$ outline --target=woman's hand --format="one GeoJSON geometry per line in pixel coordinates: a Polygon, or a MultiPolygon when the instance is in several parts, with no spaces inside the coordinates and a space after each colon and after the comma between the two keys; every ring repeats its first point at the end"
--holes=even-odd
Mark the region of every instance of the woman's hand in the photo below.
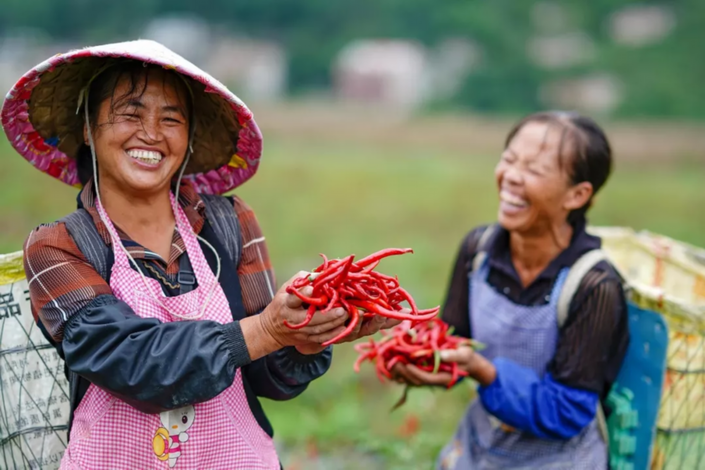
{"type": "MultiPolygon", "coordinates": [[[[297,278],[308,274],[304,272],[300,272],[282,286],[262,313],[242,320],[240,322],[251,359],[255,360],[277,350],[287,346],[294,346],[304,354],[312,354],[324,350],[321,344],[333,338],[344,330],[348,315],[343,308],[334,309],[326,313],[316,312],[307,326],[299,329],[291,329],[284,324],[285,320],[291,325],[303,322],[306,318],[307,313],[298,297],[286,293],[286,288],[297,278]]],[[[310,286],[300,290],[304,295],[311,295],[310,286]]]]}
{"type": "Polygon", "coordinates": [[[340,340],[336,344],[341,343],[352,342],[364,337],[373,335],[380,331],[380,330],[392,328],[401,323],[401,320],[392,319],[380,316],[372,316],[374,317],[362,319],[357,326],[351,333],[340,340]]]}
{"type": "MultiPolygon", "coordinates": [[[[355,341],[363,337],[371,336],[383,329],[392,328],[401,323],[401,320],[392,319],[379,316],[362,319],[350,333],[335,343],[337,344],[355,341]]],[[[319,344],[312,343],[304,346],[297,346],[297,350],[303,354],[314,354],[322,351],[325,347],[319,344]]],[[[346,324],[350,323],[347,320],[346,324]]],[[[347,315],[344,311],[343,314],[347,315]]]]}
{"type": "MultiPolygon", "coordinates": [[[[462,346],[455,350],[444,350],[440,352],[441,360],[448,363],[455,362],[461,370],[467,372],[469,376],[485,386],[490,384],[496,379],[496,371],[493,364],[468,346],[462,346]]],[[[401,363],[397,363],[392,370],[393,377],[399,382],[419,386],[427,385],[436,386],[447,386],[452,380],[452,375],[447,372],[430,373],[422,370],[412,365],[406,365],[401,363]]]]}

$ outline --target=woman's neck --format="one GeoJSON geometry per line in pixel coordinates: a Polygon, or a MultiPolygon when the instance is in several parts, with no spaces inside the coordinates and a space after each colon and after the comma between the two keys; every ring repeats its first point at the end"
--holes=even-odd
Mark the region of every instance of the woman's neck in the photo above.
{"type": "Polygon", "coordinates": [[[118,191],[109,184],[100,185],[101,201],[112,222],[128,235],[134,241],[158,254],[164,259],[168,259],[175,223],[168,186],[162,190],[143,194],[126,194],[122,191],[118,191]]]}
{"type": "Polygon", "coordinates": [[[568,222],[546,227],[546,229],[523,233],[519,232],[510,232],[510,250],[512,261],[524,287],[529,286],[547,266],[564,250],[570,245],[574,230],[568,222]]]}

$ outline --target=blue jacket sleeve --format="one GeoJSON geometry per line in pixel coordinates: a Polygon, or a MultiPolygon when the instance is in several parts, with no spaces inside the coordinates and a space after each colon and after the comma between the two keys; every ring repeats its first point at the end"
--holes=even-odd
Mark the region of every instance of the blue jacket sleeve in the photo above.
{"type": "Polygon", "coordinates": [[[549,373],[542,379],[533,371],[504,358],[498,358],[493,361],[497,371],[496,380],[488,386],[481,386],[478,391],[482,403],[486,410],[507,425],[542,438],[557,439],[569,439],[579,434],[595,418],[599,399],[597,393],[569,387],[555,381],[549,373]]]}

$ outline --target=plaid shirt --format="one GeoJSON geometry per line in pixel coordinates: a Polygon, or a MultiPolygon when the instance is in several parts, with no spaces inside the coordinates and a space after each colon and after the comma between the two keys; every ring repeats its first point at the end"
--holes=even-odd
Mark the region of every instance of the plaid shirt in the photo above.
{"type": "MultiPolygon", "coordinates": [[[[87,261],[62,222],[43,225],[31,232],[24,246],[25,271],[28,279],[32,309],[35,318],[39,317],[47,330],[58,343],[62,340],[64,326],[70,318],[89,304],[98,296],[112,294],[111,288],[87,261]]],[[[268,305],[272,298],[272,290],[276,284],[264,238],[254,213],[241,199],[234,197],[234,208],[240,223],[243,248],[239,265],[237,269],[242,288],[243,304],[248,315],[258,313],[268,305]]],[[[179,259],[185,251],[185,245],[178,231],[174,231],[169,259],[165,260],[132,240],[120,228],[116,227],[124,245],[133,258],[147,267],[146,272],[161,283],[167,291],[178,289],[177,276],[179,269],[179,259]]],[[[185,183],[181,187],[179,202],[197,235],[202,230],[205,220],[205,207],[201,199],[191,186],[185,183]]],[[[79,196],[82,205],[91,215],[99,233],[107,245],[111,243],[108,231],[98,214],[95,204],[92,183],[88,183],[79,196]]]]}

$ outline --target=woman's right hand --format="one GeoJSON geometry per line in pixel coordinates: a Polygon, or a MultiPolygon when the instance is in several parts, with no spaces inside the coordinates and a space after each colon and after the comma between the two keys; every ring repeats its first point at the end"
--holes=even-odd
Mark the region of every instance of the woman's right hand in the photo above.
{"type": "MultiPolygon", "coordinates": [[[[325,313],[316,312],[307,326],[299,329],[291,329],[284,324],[285,320],[290,324],[299,324],[305,320],[307,313],[298,297],[287,293],[286,289],[295,279],[309,274],[301,271],[284,284],[275,295],[269,305],[258,315],[242,320],[241,324],[250,355],[252,360],[287,346],[296,346],[309,351],[312,345],[319,345],[333,338],[344,330],[348,315],[344,309],[337,308],[325,313]],[[259,324],[253,324],[256,318],[259,324]]],[[[306,287],[299,290],[305,295],[311,295],[312,287],[306,287]]]]}
{"type": "MultiPolygon", "coordinates": [[[[469,377],[475,380],[481,385],[487,386],[495,380],[496,376],[496,370],[493,364],[468,346],[462,346],[455,350],[444,350],[440,352],[441,361],[449,363],[456,363],[459,369],[465,371],[469,377]]],[[[407,365],[400,363],[395,364],[391,371],[394,379],[401,383],[418,386],[441,386],[446,387],[453,379],[452,375],[447,372],[441,372],[433,373],[424,371],[411,364],[407,365]]]]}

